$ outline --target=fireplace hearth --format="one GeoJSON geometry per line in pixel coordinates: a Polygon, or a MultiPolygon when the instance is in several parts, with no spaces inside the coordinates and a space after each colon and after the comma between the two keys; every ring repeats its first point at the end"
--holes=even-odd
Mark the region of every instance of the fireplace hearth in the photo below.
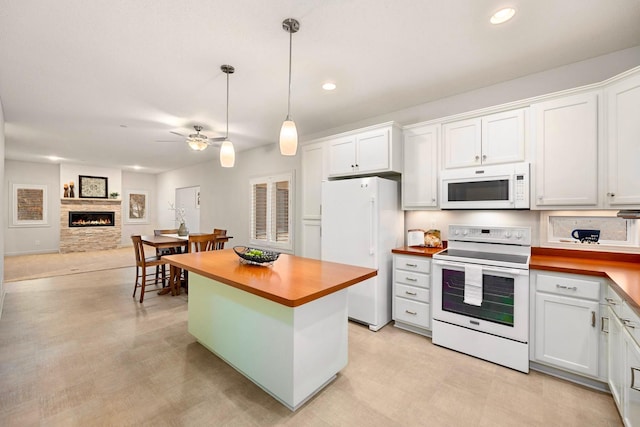
{"type": "Polygon", "coordinates": [[[96,227],[115,226],[115,212],[104,211],[98,212],[76,211],[70,211],[69,214],[68,227],[96,227]]]}

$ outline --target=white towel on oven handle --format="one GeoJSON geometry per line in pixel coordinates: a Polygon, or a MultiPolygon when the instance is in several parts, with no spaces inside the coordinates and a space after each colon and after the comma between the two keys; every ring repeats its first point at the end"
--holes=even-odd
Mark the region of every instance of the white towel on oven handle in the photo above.
{"type": "Polygon", "coordinates": [[[482,278],[483,280],[482,267],[483,266],[467,264],[465,267],[465,276],[464,299],[464,303],[470,305],[481,306],[482,302],[483,287],[482,278]]]}

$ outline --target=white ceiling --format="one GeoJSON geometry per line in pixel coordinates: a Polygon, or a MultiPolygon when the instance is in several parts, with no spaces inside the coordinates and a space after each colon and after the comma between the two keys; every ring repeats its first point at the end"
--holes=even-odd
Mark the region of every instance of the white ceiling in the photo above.
{"type": "Polygon", "coordinates": [[[226,75],[219,70],[222,64],[232,64],[237,70],[230,77],[229,133],[237,151],[276,142],[287,108],[289,35],[280,25],[289,16],[300,20],[301,30],[293,36],[292,114],[301,137],[375,116],[640,44],[640,0],[403,0],[127,0],[0,0],[0,95],[5,113],[6,159],[47,162],[46,156],[57,155],[66,161],[127,169],[139,164],[143,171],[154,173],[208,160],[217,163],[218,148],[212,147],[203,152],[193,152],[172,131],[187,134],[196,123],[202,125],[207,136],[225,135],[226,75]],[[495,27],[487,22],[492,13],[506,4],[518,9],[514,20],[495,27]],[[321,83],[330,80],[339,86],[334,92],[323,92],[321,83]]]}

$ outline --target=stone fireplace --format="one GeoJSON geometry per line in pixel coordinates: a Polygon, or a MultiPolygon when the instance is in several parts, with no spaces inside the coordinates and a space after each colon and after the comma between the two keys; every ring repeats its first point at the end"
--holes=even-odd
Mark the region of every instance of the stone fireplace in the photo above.
{"type": "Polygon", "coordinates": [[[61,202],[60,219],[60,253],[81,252],[99,250],[114,249],[120,247],[121,239],[121,200],[111,199],[63,198],[61,202]]]}

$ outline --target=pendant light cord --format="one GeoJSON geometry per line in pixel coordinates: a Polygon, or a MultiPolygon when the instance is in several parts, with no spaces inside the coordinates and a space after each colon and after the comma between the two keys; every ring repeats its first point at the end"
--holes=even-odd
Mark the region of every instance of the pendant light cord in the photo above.
{"type": "Polygon", "coordinates": [[[288,102],[288,111],[286,121],[290,120],[290,115],[291,95],[291,91],[292,59],[292,35],[293,33],[290,28],[289,32],[290,38],[289,60],[289,80],[288,85],[289,83],[288,102]]]}
{"type": "Polygon", "coordinates": [[[226,73],[227,77],[227,88],[226,112],[226,135],[225,139],[228,140],[228,129],[229,105],[229,73],[226,73]]]}

